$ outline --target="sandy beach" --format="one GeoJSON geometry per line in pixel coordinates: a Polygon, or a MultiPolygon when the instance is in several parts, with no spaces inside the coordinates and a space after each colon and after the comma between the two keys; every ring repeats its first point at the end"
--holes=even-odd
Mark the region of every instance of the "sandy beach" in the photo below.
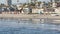
{"type": "Polygon", "coordinates": [[[60,19],[60,16],[54,16],[46,15],[34,14],[0,14],[0,18],[49,18],[53,19],[51,18],[60,19]]]}

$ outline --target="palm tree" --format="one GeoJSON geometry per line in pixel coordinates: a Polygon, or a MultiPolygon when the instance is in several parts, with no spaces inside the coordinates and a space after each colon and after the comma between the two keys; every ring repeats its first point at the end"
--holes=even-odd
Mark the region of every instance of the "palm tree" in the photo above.
{"type": "Polygon", "coordinates": [[[40,6],[41,2],[40,0],[38,3],[38,6],[40,6]]]}

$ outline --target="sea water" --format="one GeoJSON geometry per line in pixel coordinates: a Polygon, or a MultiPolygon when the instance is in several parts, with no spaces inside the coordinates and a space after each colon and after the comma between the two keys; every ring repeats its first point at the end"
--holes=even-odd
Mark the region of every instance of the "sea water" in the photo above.
{"type": "Polygon", "coordinates": [[[48,23],[46,23],[42,21],[41,23],[41,19],[0,19],[0,34],[60,34],[60,25],[59,24],[57,25],[55,24],[51,24],[47,22],[48,23]],[[42,24],[42,22],[43,22],[43,23],[42,24]]]}

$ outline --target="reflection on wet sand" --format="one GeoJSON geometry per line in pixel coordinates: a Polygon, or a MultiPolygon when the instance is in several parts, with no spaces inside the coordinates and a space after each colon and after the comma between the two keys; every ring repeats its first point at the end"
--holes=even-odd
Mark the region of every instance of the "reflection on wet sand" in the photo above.
{"type": "Polygon", "coordinates": [[[58,19],[11,19],[13,18],[9,19],[5,18],[6,19],[0,19],[0,21],[7,21],[7,22],[11,21],[9,22],[14,21],[18,23],[52,23],[56,24],[54,23],[59,24],[60,22],[60,20],[58,19]]]}

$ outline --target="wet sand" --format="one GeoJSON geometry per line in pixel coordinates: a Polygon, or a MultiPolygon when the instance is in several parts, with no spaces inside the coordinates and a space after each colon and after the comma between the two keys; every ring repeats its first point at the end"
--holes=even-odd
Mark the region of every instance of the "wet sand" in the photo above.
{"type": "Polygon", "coordinates": [[[50,23],[55,24],[60,24],[60,16],[54,16],[46,15],[34,14],[0,14],[0,19],[5,19],[3,18],[12,19],[32,19],[33,21],[37,21],[44,20],[42,22],[50,23]]]}

